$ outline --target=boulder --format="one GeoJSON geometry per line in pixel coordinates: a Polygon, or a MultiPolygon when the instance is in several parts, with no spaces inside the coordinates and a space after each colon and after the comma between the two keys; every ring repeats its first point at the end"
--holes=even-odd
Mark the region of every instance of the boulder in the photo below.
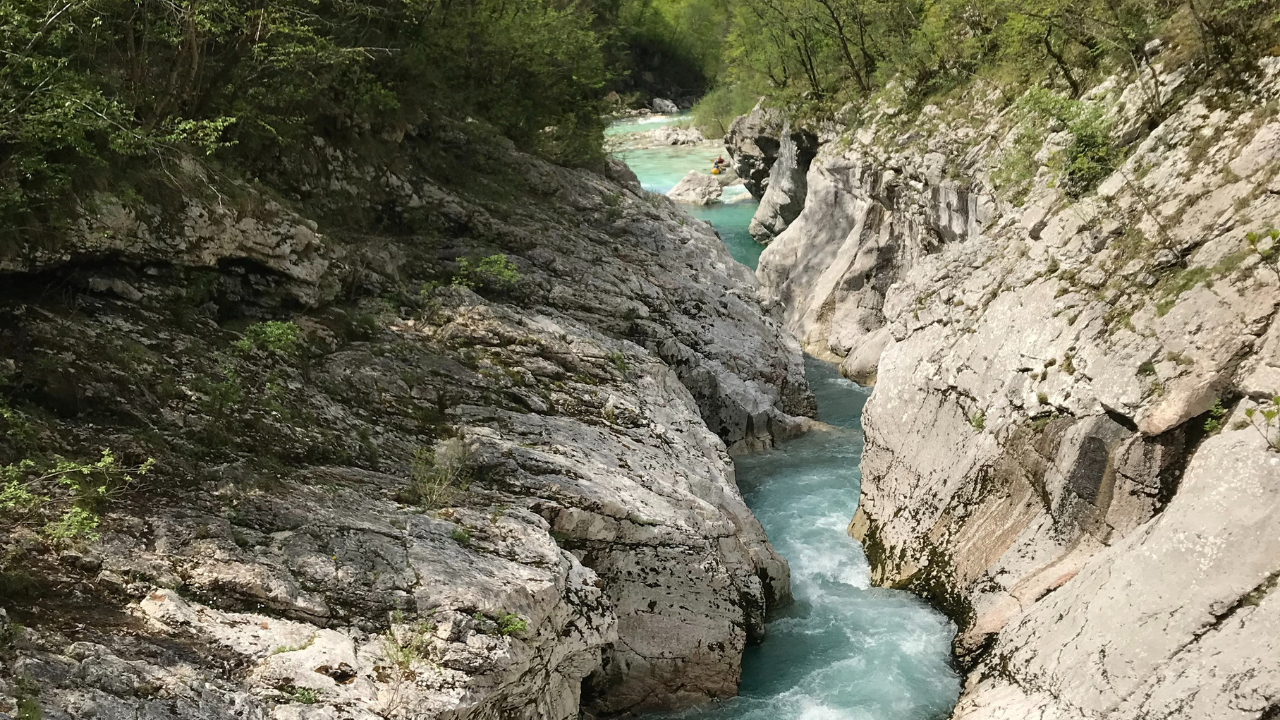
{"type": "Polygon", "coordinates": [[[654,98],[650,105],[655,112],[663,114],[675,114],[680,112],[679,107],[671,100],[663,98],[654,98]]]}
{"type": "Polygon", "coordinates": [[[674,201],[694,205],[708,205],[719,201],[723,189],[717,177],[698,170],[692,170],[666,195],[674,201]]]}

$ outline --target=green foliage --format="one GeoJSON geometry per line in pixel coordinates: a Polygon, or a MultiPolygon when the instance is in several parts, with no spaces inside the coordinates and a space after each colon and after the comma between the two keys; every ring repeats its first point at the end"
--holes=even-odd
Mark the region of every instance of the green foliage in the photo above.
{"type": "Polygon", "coordinates": [[[451,539],[463,546],[467,546],[471,544],[472,538],[470,531],[466,528],[458,527],[451,532],[451,539]]]}
{"type": "Polygon", "coordinates": [[[1280,396],[1272,396],[1270,408],[1262,408],[1260,413],[1256,408],[1249,408],[1245,410],[1245,416],[1250,424],[1264,439],[1271,450],[1280,450],[1280,433],[1275,432],[1275,427],[1277,423],[1277,416],[1280,416],[1280,396]]]}
{"type": "Polygon", "coordinates": [[[504,636],[508,636],[523,633],[527,631],[527,621],[518,615],[509,613],[500,615],[497,619],[499,633],[504,636]]]}
{"type": "MultiPolygon", "coordinates": [[[[620,62],[634,74],[659,73],[667,82],[691,89],[702,87],[718,75],[723,65],[722,45],[730,23],[730,3],[723,0],[620,0],[616,17],[617,39],[620,46],[620,62]]],[[[644,83],[642,78],[632,77],[633,81],[644,83]]]]}
{"type": "Polygon", "coordinates": [[[16,720],[42,720],[43,716],[42,711],[37,700],[31,696],[20,700],[17,707],[16,720]]]}
{"type": "Polygon", "coordinates": [[[759,95],[747,84],[723,83],[716,86],[696,103],[693,110],[694,125],[708,138],[715,139],[725,136],[734,118],[750,111],[759,99],[759,95]]]}
{"type": "Polygon", "coordinates": [[[1226,414],[1226,410],[1223,405],[1221,400],[1217,400],[1208,412],[1208,416],[1204,423],[1204,430],[1208,433],[1214,433],[1220,429],[1222,421],[1226,414]]]}
{"type": "MultiPolygon", "coordinates": [[[[1165,99],[1144,68],[1149,40],[1164,36],[1188,59],[1198,55],[1210,69],[1234,63],[1233,74],[1255,67],[1258,58],[1270,54],[1280,32],[1280,0],[986,0],[743,0],[733,4],[721,81],[737,84],[796,109],[820,108],[829,113],[847,102],[879,98],[910,108],[961,87],[979,75],[994,79],[1007,90],[1006,97],[1016,97],[1024,88],[1045,87],[1072,100],[1081,97],[1088,81],[1116,65],[1130,70],[1142,91],[1142,101],[1151,115],[1160,115],[1165,99]]],[[[1116,161],[1109,144],[1099,132],[1101,116],[1074,118],[1080,124],[1066,169],[1076,193],[1096,184],[1100,172],[1116,161]]]]}
{"type": "Polygon", "coordinates": [[[471,473],[469,452],[462,440],[451,438],[437,443],[434,449],[417,448],[414,455],[410,485],[411,500],[425,509],[435,509],[447,505],[458,490],[466,488],[471,473]]]}
{"type": "Polygon", "coordinates": [[[629,364],[626,355],[619,351],[614,351],[609,353],[606,357],[621,374],[625,376],[629,371],[629,364]]]}
{"type": "Polygon", "coordinates": [[[318,703],[320,699],[320,693],[314,689],[302,687],[291,687],[288,692],[291,701],[299,704],[310,705],[318,703]]]}
{"type": "Polygon", "coordinates": [[[1051,159],[1051,165],[1056,165],[1064,174],[1063,188],[1073,197],[1079,197],[1091,191],[1114,170],[1122,158],[1122,152],[1111,143],[1111,125],[1102,108],[1035,87],[1020,98],[1018,108],[1024,118],[1024,128],[1017,134],[1013,147],[1005,153],[995,179],[1002,186],[1017,185],[1032,177],[1038,169],[1034,157],[1039,150],[1048,131],[1065,130],[1071,134],[1071,141],[1058,158],[1051,159]]]}
{"type": "Polygon", "coordinates": [[[243,337],[236,341],[233,346],[241,355],[256,351],[275,355],[282,358],[294,356],[298,352],[300,344],[300,328],[293,322],[269,321],[250,325],[244,332],[243,337]]]}
{"type": "Polygon", "coordinates": [[[98,188],[103,172],[130,167],[175,169],[184,154],[216,155],[237,164],[257,166],[338,127],[392,126],[439,111],[484,118],[525,148],[565,162],[593,162],[601,158],[601,98],[608,73],[603,45],[613,28],[598,22],[590,0],[472,0],[468,2],[368,0],[335,3],[295,0],[14,0],[0,5],[0,138],[0,218],[11,235],[49,230],[68,219],[74,197],[98,188]]]}
{"type": "Polygon", "coordinates": [[[406,623],[400,610],[391,613],[388,630],[382,636],[382,655],[399,674],[408,673],[413,663],[425,658],[429,652],[431,635],[435,630],[435,626],[429,622],[406,623]]]}
{"type": "Polygon", "coordinates": [[[81,462],[56,456],[44,461],[27,458],[0,468],[0,517],[17,524],[38,525],[43,522],[42,529],[45,536],[55,542],[96,539],[101,510],[140,477],[149,473],[155,467],[155,460],[150,458],[138,466],[126,466],[120,463],[110,449],[104,449],[97,461],[81,462]]]}
{"type": "Polygon", "coordinates": [[[985,411],[979,410],[967,419],[969,423],[976,431],[982,431],[985,426],[985,411]]]}
{"type": "Polygon", "coordinates": [[[495,254],[478,260],[462,257],[458,261],[458,270],[453,280],[453,284],[477,291],[488,291],[498,293],[508,293],[515,289],[520,277],[518,270],[513,262],[505,254],[495,254]]]}

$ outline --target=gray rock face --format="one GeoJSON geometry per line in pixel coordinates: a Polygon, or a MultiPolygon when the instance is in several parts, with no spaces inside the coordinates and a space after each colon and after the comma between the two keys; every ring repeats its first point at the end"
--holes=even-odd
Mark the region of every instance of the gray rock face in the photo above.
{"type": "MultiPolygon", "coordinates": [[[[782,115],[777,110],[764,108],[764,99],[760,100],[751,112],[734,120],[724,138],[725,145],[734,163],[734,168],[753,197],[759,200],[764,196],[769,183],[770,174],[781,147],[785,123],[782,115]]],[[[806,168],[818,150],[819,144],[817,136],[804,129],[792,129],[788,127],[791,140],[796,149],[797,167],[806,168]]]]}
{"type": "MultiPolygon", "coordinates": [[[[970,720],[1010,719],[1264,718],[1280,706],[1280,664],[1260,659],[1275,657],[1277,485],[1279,437],[1260,417],[1280,389],[1276,313],[1280,303],[1280,271],[1269,239],[1280,222],[1280,196],[1271,191],[1280,162],[1280,123],[1249,101],[1233,112],[1211,111],[1210,90],[1194,93],[1149,135],[1142,128],[1140,87],[1112,78],[1085,97],[1110,109],[1118,137],[1137,142],[1118,171],[1081,199],[1065,195],[1054,156],[1070,139],[1050,136],[1022,187],[992,189],[1025,121],[988,103],[981,86],[972,90],[966,121],[943,121],[940,108],[926,108],[907,124],[893,112],[866,116],[844,151],[826,145],[810,170],[807,205],[797,220],[765,250],[758,273],[766,302],[783,308],[787,323],[809,351],[838,360],[845,374],[877,384],[865,411],[862,497],[849,531],[864,542],[876,582],[916,590],[949,614],[961,628],[954,649],[970,676],[954,717],[970,720]]],[[[1280,96],[1280,63],[1268,61],[1265,79],[1251,91],[1266,100],[1280,96]]],[[[1164,95],[1183,80],[1156,67],[1164,95]]]]}
{"type": "Polygon", "coordinates": [[[756,242],[767,244],[798,217],[804,206],[807,189],[806,176],[810,162],[802,160],[788,124],[784,125],[776,158],[770,172],[767,188],[749,225],[749,233],[756,242]]]}
{"type": "MultiPolygon", "coordinates": [[[[42,398],[67,398],[60,416],[18,404],[40,436],[66,447],[110,446],[126,458],[156,456],[158,471],[107,508],[96,543],[55,553],[27,525],[0,530],[5,552],[43,582],[45,601],[19,601],[24,629],[1,627],[0,714],[36,701],[46,718],[367,718],[430,717],[558,720],[625,710],[674,709],[736,693],[742,649],[763,634],[765,613],[789,599],[788,571],[736,490],[730,455],[799,431],[812,408],[798,347],[759,309],[753,277],[731,259],[713,232],[614,168],[618,180],[552,166],[483,139],[472,148],[477,166],[502,169],[503,194],[472,194],[431,178],[435,148],[407,140],[397,148],[397,168],[372,167],[333,148],[319,205],[391,207],[416,223],[412,238],[376,235],[316,249],[318,257],[341,258],[319,273],[212,262],[226,271],[204,274],[147,262],[207,248],[147,226],[156,244],[138,247],[132,263],[96,268],[73,308],[52,299],[0,303],[2,345],[16,350],[3,375],[42,398]],[[297,355],[257,349],[218,317],[246,313],[295,322],[301,335],[297,355]],[[519,273],[512,286],[439,287],[423,284],[495,252],[505,252],[519,273]],[[465,474],[438,503],[425,504],[418,488],[450,452],[462,457],[465,474]],[[98,415],[76,398],[110,398],[116,415],[98,415]],[[33,359],[58,356],[57,369],[33,359]]],[[[45,270],[70,273],[84,257],[73,251],[45,270]]],[[[223,241],[229,259],[244,257],[243,235],[223,241]]]]}
{"type": "Polygon", "coordinates": [[[716,177],[698,170],[691,170],[674,188],[667,193],[667,197],[677,202],[696,205],[708,205],[719,201],[723,191],[723,187],[716,177]]]}

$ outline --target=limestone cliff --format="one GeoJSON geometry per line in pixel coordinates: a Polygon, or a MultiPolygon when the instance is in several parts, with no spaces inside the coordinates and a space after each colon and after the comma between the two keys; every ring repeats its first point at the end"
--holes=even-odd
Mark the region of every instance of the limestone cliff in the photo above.
{"type": "Polygon", "coordinates": [[[1280,63],[1272,58],[1242,89],[1190,80],[1188,69],[1164,69],[1159,58],[1136,79],[1111,78],[1085,95],[1083,108],[1097,107],[1120,162],[1093,187],[1079,185],[1070,124],[1043,124],[981,82],[945,108],[900,113],[890,97],[868,111],[837,141],[823,146],[808,175],[804,212],[764,251],[758,272],[766,302],[779,306],[806,350],[839,361],[845,375],[876,385],[864,418],[866,437],[860,509],[849,530],[864,543],[878,583],[915,589],[949,614],[961,628],[954,648],[969,677],[955,718],[1272,718],[1280,707],[1280,567],[1276,530],[1280,525],[1280,439],[1268,415],[1280,390],[1280,275],[1276,267],[1280,220],[1280,63]]]}
{"type": "Polygon", "coordinates": [[[0,446],[14,482],[35,497],[0,527],[5,556],[0,585],[0,717],[89,718],[577,718],[579,713],[674,708],[736,693],[743,647],[762,635],[765,613],[789,597],[788,571],[736,490],[730,452],[764,446],[799,430],[812,406],[797,345],[757,305],[755,281],[710,230],[614,167],[613,178],[536,161],[475,125],[445,125],[362,142],[360,153],[316,138],[316,157],[295,159],[276,201],[258,187],[231,184],[193,163],[182,169],[186,193],[166,207],[103,195],[86,204],[84,219],[69,237],[4,251],[0,300],[0,446]],[[100,522],[88,532],[58,534],[44,524],[63,497],[56,480],[18,463],[20,457],[97,458],[105,447],[129,467],[154,456],[155,469],[126,481],[106,465],[100,522]],[[506,255],[492,271],[481,260],[506,255]]]}

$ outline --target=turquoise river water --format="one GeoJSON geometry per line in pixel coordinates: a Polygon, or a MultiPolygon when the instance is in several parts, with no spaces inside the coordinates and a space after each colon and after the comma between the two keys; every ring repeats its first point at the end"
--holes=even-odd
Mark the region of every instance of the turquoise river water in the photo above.
{"type": "MultiPolygon", "coordinates": [[[[951,622],[909,593],[871,587],[869,566],[860,545],[845,533],[858,501],[863,436],[859,420],[870,391],[840,377],[832,365],[808,358],[805,372],[818,400],[819,419],[833,426],[829,431],[815,431],[772,452],[737,459],[737,480],[747,502],[761,522],[774,546],[790,562],[795,602],[772,616],[766,640],[745,653],[740,697],[677,715],[678,720],[937,720],[949,715],[959,691],[959,680],[950,663],[950,643],[955,630],[951,622]]],[[[664,193],[691,169],[708,169],[718,149],[667,147],[620,152],[648,190],[664,193]]],[[[716,227],[735,259],[755,268],[761,250],[745,233],[756,204],[751,201],[688,210],[716,227]]],[[[663,120],[615,125],[613,133],[656,128],[663,120]]]]}

